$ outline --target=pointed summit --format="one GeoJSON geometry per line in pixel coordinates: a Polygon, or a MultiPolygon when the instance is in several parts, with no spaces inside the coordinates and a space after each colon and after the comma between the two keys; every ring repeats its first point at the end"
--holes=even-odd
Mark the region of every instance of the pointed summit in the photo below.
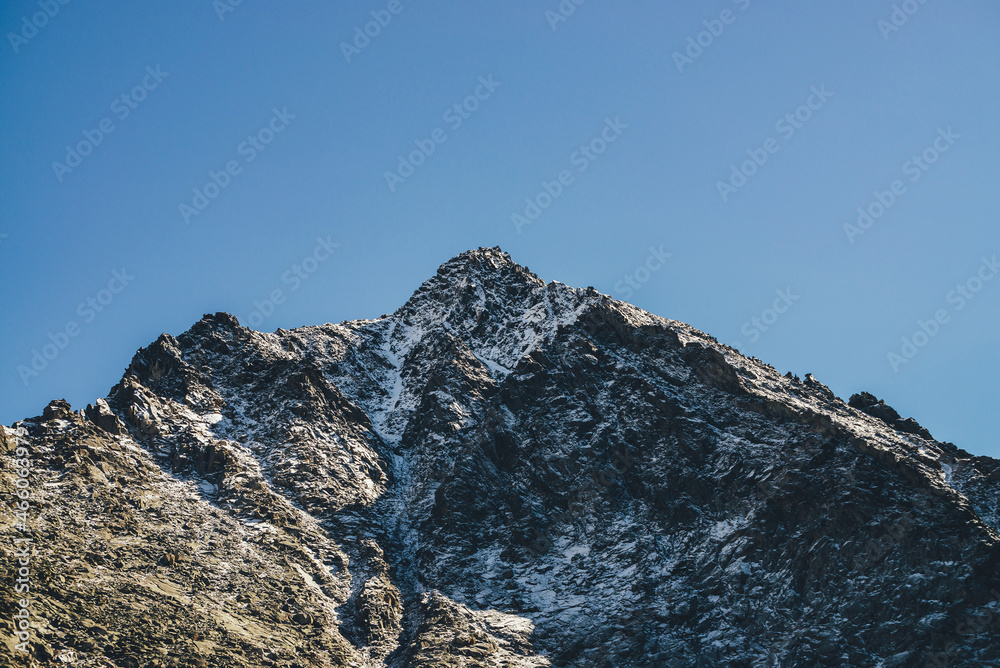
{"type": "Polygon", "coordinates": [[[492,247],[481,247],[463,252],[447,261],[440,266],[445,267],[453,265],[468,265],[496,269],[505,264],[517,266],[508,253],[504,251],[498,246],[492,247]]]}
{"type": "Polygon", "coordinates": [[[499,247],[482,247],[463,252],[438,267],[437,274],[424,282],[410,301],[422,294],[433,293],[440,295],[445,294],[460,293],[471,286],[480,286],[488,293],[509,293],[512,289],[514,294],[504,294],[508,297],[515,297],[523,295],[524,291],[544,287],[545,283],[529,270],[513,261],[510,256],[499,247]]]}
{"type": "Polygon", "coordinates": [[[514,262],[500,247],[480,248],[459,254],[440,266],[435,275],[425,281],[395,314],[409,321],[421,321],[425,324],[450,322],[453,326],[464,320],[467,324],[481,321],[484,313],[498,314],[512,309],[519,312],[534,303],[545,288],[545,283],[528,269],[514,262]]]}

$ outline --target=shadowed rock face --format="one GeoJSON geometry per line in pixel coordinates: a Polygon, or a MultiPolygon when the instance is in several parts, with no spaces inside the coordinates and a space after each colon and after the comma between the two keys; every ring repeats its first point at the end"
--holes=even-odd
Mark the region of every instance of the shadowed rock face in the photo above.
{"type": "MultiPolygon", "coordinates": [[[[0,450],[28,452],[32,496],[28,531],[3,524],[3,565],[15,564],[13,537],[31,537],[32,652],[40,665],[123,666],[348,666],[371,667],[507,666],[980,666],[1000,662],[1000,560],[998,508],[1000,464],[938,441],[871,395],[856,395],[848,406],[812,376],[790,378],[679,322],[663,319],[596,292],[544,282],[496,248],[467,252],[446,263],[396,313],[377,319],[265,333],[245,329],[229,314],[208,315],[178,338],[166,334],[139,352],[107,398],[78,413],[56,400],[40,416],[1,430],[0,450]]],[[[15,489],[13,457],[7,457],[0,482],[9,498],[15,489]]],[[[3,664],[17,661],[16,639],[0,646],[3,664]]],[[[4,620],[19,608],[10,596],[0,598],[4,620]]]]}

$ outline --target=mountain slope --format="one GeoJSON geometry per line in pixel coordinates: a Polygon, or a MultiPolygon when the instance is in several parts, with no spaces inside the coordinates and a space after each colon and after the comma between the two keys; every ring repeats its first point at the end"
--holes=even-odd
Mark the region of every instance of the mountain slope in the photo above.
{"type": "MultiPolygon", "coordinates": [[[[383,318],[265,333],[248,330],[226,313],[206,316],[182,336],[164,335],[137,355],[108,397],[78,414],[56,401],[39,417],[5,428],[4,448],[30,451],[33,517],[28,533],[4,524],[5,535],[34,537],[32,590],[37,627],[32,648],[44,666],[72,656],[77,665],[360,666],[643,666],[986,665],[1000,660],[1000,543],[998,463],[939,442],[868,394],[844,403],[814,378],[787,377],[700,332],[598,293],[542,281],[498,249],[479,249],[451,259],[396,312],[383,318]]],[[[6,462],[1,484],[13,493],[15,470],[6,462]]],[[[1,601],[6,620],[16,612],[14,601],[1,601]]]]}

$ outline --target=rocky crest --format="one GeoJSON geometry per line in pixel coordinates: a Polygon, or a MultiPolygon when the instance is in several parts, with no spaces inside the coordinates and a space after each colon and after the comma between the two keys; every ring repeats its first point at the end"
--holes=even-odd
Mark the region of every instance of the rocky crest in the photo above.
{"type": "MultiPolygon", "coordinates": [[[[15,449],[26,448],[31,488],[28,529],[17,528],[8,513],[0,543],[9,584],[17,575],[14,538],[31,537],[32,661],[43,666],[353,666],[369,668],[592,666],[980,666],[1000,663],[1000,463],[942,442],[868,393],[844,402],[809,374],[800,382],[695,330],[595,292],[542,281],[497,248],[480,248],[447,261],[396,313],[379,318],[265,333],[248,330],[227,314],[208,315],[179,337],[165,334],[138,353],[108,397],[79,412],[56,400],[39,416],[0,429],[3,495],[15,498],[15,449]]],[[[5,665],[29,665],[10,633],[0,656],[5,665]]],[[[20,605],[7,593],[0,600],[6,625],[20,605]]]]}

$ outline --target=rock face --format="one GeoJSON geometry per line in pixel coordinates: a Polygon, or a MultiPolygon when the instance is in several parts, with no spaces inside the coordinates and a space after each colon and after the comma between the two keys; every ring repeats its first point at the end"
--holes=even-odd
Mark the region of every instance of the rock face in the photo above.
{"type": "MultiPolygon", "coordinates": [[[[373,667],[982,666],[1000,663],[1000,463],[941,442],[870,395],[856,395],[847,405],[811,375],[800,382],[691,328],[595,292],[543,281],[496,248],[469,251],[444,264],[397,312],[380,318],[266,333],[245,329],[229,314],[208,315],[178,338],[165,334],[138,353],[108,397],[78,413],[56,400],[38,417],[0,429],[5,499],[16,493],[15,449],[27,451],[31,497],[26,529],[6,519],[0,544],[9,584],[17,575],[14,538],[30,538],[31,659],[44,666],[340,666],[373,667]]],[[[11,633],[0,649],[3,665],[30,665],[11,633]]],[[[0,602],[7,627],[20,606],[8,584],[0,602]]]]}

